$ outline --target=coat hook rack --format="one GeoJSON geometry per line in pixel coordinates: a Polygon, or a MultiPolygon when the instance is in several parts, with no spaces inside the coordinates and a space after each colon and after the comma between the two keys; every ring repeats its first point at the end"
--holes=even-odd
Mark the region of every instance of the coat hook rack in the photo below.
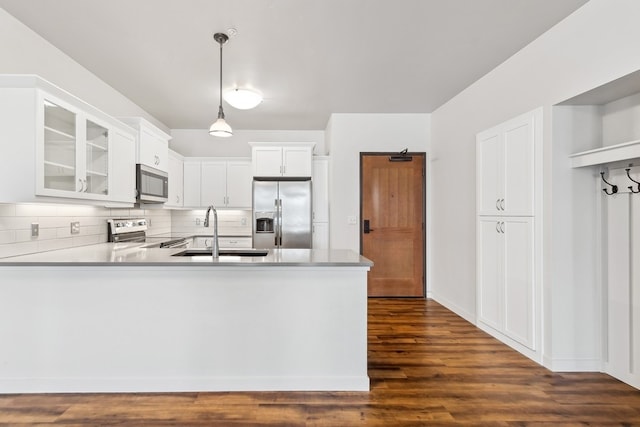
{"type": "Polygon", "coordinates": [[[629,190],[633,193],[640,193],[640,182],[633,179],[630,175],[630,168],[627,168],[625,169],[628,177],[633,183],[637,185],[637,191],[636,191],[632,188],[635,186],[628,186],[629,190]]]}
{"type": "Polygon", "coordinates": [[[605,172],[600,172],[601,178],[603,182],[611,187],[611,191],[610,191],[606,188],[601,189],[606,193],[604,194],[611,195],[616,194],[618,191],[618,186],[613,184],[609,183],[604,177],[605,172]]]}

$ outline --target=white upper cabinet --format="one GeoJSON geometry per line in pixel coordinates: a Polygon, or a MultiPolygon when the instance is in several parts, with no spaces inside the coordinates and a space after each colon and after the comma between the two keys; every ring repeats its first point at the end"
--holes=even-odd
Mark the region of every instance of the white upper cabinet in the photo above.
{"type": "Polygon", "coordinates": [[[169,149],[168,166],[168,199],[163,206],[168,207],[182,207],[184,204],[184,163],[183,156],[169,149]]]}
{"type": "Polygon", "coordinates": [[[477,135],[478,173],[477,210],[479,215],[533,215],[535,194],[534,189],[534,148],[541,139],[541,132],[535,124],[542,119],[540,109],[534,112],[520,116],[477,135]]]}
{"type": "Polygon", "coordinates": [[[117,129],[111,133],[111,148],[110,152],[111,158],[110,164],[112,165],[111,170],[110,200],[114,202],[136,203],[136,197],[135,155],[135,135],[129,132],[123,132],[117,129]]]}
{"type": "Polygon", "coordinates": [[[251,142],[252,152],[252,166],[253,176],[260,177],[310,177],[312,174],[312,159],[314,143],[275,143],[251,142]]]}
{"type": "Polygon", "coordinates": [[[253,179],[251,166],[251,162],[247,161],[227,161],[227,179],[226,183],[227,193],[227,207],[244,208],[250,208],[252,205],[252,183],[253,179]]]}
{"type": "Polygon", "coordinates": [[[2,165],[0,175],[0,202],[46,201],[48,197],[93,201],[133,203],[135,183],[134,145],[135,137],[134,130],[55,86],[35,76],[0,76],[0,141],[0,161],[2,165]]]}
{"type": "Polygon", "coordinates": [[[124,117],[119,119],[138,131],[137,146],[136,162],[150,167],[167,172],[169,168],[169,154],[168,143],[171,138],[171,136],[141,117],[124,117]]]}
{"type": "Polygon", "coordinates": [[[200,206],[207,206],[212,205],[217,208],[226,206],[227,189],[226,186],[227,181],[226,168],[226,162],[222,161],[203,161],[201,164],[201,186],[200,190],[201,198],[200,206]]]}
{"type": "Polygon", "coordinates": [[[195,158],[185,158],[184,167],[184,206],[201,208],[213,205],[217,208],[238,208],[243,209],[250,208],[252,204],[252,185],[251,162],[247,160],[234,160],[195,158]]]}
{"type": "Polygon", "coordinates": [[[184,201],[183,206],[188,207],[201,207],[200,199],[201,177],[201,161],[197,160],[192,160],[185,157],[183,167],[183,187],[184,201]]]}

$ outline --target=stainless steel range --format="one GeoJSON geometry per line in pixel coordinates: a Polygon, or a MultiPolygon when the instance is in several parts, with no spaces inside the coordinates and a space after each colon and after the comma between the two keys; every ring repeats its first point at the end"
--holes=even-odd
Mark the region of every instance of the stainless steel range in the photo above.
{"type": "Polygon", "coordinates": [[[125,218],[127,219],[111,219],[107,220],[108,226],[108,242],[145,242],[146,240],[147,220],[143,218],[137,219],[125,218]]]}
{"type": "Polygon", "coordinates": [[[124,218],[122,219],[111,219],[107,220],[108,226],[108,242],[120,243],[131,242],[148,243],[144,247],[169,248],[189,247],[189,242],[185,237],[158,236],[148,237],[146,234],[148,227],[148,221],[144,218],[124,218]]]}

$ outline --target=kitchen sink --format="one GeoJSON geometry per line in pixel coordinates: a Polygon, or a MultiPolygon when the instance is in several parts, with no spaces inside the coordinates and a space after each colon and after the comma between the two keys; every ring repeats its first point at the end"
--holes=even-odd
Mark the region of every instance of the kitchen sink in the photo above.
{"type": "MultiPolygon", "coordinates": [[[[265,256],[269,253],[269,249],[252,249],[248,248],[246,249],[225,249],[219,250],[219,256],[230,256],[253,257],[260,257],[265,256]]],[[[188,249],[172,255],[174,256],[211,256],[212,254],[211,249],[188,249]]]]}

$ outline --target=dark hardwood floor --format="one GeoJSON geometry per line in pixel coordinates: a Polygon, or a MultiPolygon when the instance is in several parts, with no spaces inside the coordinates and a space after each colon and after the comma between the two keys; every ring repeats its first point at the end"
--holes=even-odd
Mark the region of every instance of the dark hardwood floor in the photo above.
{"type": "Polygon", "coordinates": [[[433,301],[413,300],[371,299],[369,303],[369,373],[371,380],[371,392],[334,392],[190,393],[162,394],[80,394],[0,395],[0,425],[79,426],[95,425],[200,426],[220,425],[301,426],[337,426],[468,425],[489,426],[512,425],[522,426],[553,425],[640,425],[640,392],[604,374],[594,373],[552,373],[507,347],[433,301]]]}

